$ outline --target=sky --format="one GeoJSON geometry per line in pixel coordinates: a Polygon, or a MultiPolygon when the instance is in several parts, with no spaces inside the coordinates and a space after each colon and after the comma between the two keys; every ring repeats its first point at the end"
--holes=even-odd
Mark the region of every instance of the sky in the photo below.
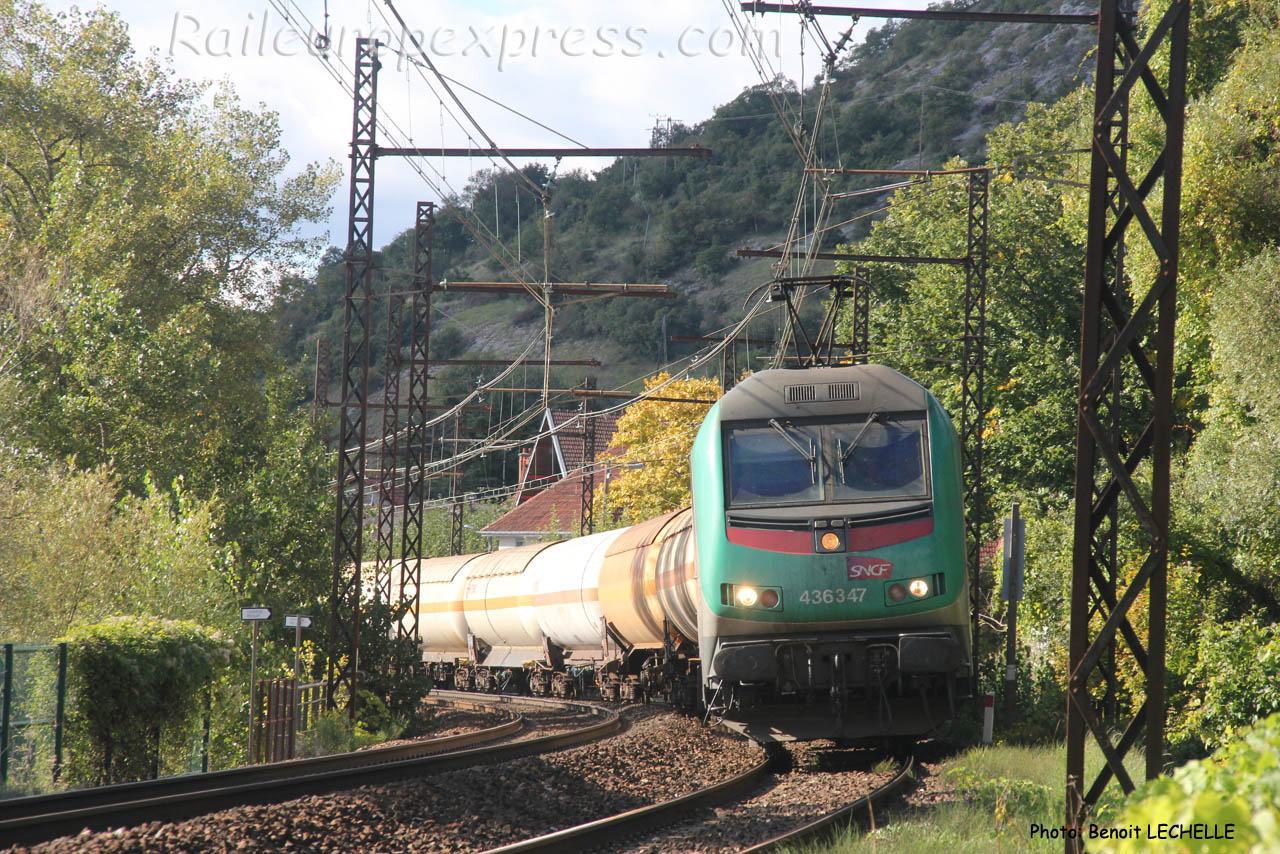
{"type": "MultiPolygon", "coordinates": [[[[280,115],[284,146],[295,164],[336,159],[347,173],[352,121],[351,70],[357,38],[371,33],[386,43],[378,83],[378,115],[401,139],[379,138],[382,145],[470,147],[483,139],[423,65],[404,60],[419,55],[408,33],[413,34],[441,73],[521,112],[575,141],[595,147],[645,147],[655,123],[672,119],[694,124],[762,78],[750,54],[767,65],[765,73],[812,81],[820,70],[821,54],[813,38],[803,38],[799,16],[774,14],[738,17],[752,26],[749,52],[723,0],[649,0],[643,3],[584,3],[579,0],[395,2],[408,30],[399,27],[384,0],[229,0],[215,3],[109,0],[102,4],[123,16],[138,52],[155,52],[185,78],[230,81],[245,104],[261,104],[280,115]],[[323,29],[327,9],[330,44],[324,55],[345,83],[336,83],[312,40],[323,29]]],[[[463,190],[473,172],[494,166],[487,158],[434,158],[419,164],[436,185],[432,187],[399,158],[380,158],[376,164],[374,244],[379,247],[413,224],[416,202],[463,190]]],[[[466,108],[499,146],[572,147],[573,143],[455,85],[466,108]]],[[[307,233],[327,233],[331,246],[346,243],[347,180],[334,195],[332,217],[307,233]]],[[[565,160],[560,170],[603,168],[609,161],[577,157],[565,160]]],[[[864,1],[856,5],[922,9],[919,0],[864,1]]],[[[849,25],[845,20],[823,19],[823,28],[833,42],[849,25]]],[[[881,21],[859,23],[854,40],[881,21]]],[[[52,7],[66,9],[73,3],[53,0],[52,7]]]]}

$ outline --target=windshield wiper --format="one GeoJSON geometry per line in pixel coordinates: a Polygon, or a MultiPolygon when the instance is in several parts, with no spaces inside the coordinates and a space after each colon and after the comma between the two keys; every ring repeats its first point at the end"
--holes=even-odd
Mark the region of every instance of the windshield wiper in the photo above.
{"type": "Polygon", "coordinates": [[[817,464],[817,453],[815,443],[811,439],[809,449],[805,449],[776,419],[770,419],[768,424],[777,432],[803,457],[810,463],[811,484],[816,484],[817,464]]]}
{"type": "Polygon", "coordinates": [[[843,446],[842,440],[837,437],[837,455],[839,459],[839,473],[842,486],[847,484],[845,473],[845,464],[849,456],[856,448],[872,424],[880,418],[881,412],[873,411],[869,416],[866,422],[846,450],[843,446]]]}

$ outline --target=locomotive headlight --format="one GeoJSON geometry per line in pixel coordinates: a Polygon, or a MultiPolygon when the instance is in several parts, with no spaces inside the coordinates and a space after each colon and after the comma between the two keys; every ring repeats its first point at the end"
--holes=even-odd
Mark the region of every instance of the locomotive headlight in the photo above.
{"type": "Polygon", "coordinates": [[[900,583],[893,583],[888,589],[887,593],[890,600],[894,603],[900,603],[906,598],[907,592],[905,588],[900,583]]]}
{"type": "Polygon", "coordinates": [[[736,598],[739,605],[749,608],[754,607],[758,599],[758,592],[752,587],[744,586],[738,588],[736,592],[736,598]]]}
{"type": "Polygon", "coordinates": [[[820,542],[822,549],[829,551],[835,551],[840,547],[841,543],[839,535],[830,531],[822,535],[820,542]]]}
{"type": "Polygon", "coordinates": [[[918,578],[911,580],[908,586],[909,591],[914,598],[924,598],[929,595],[930,590],[928,581],[922,578],[918,578]]]}

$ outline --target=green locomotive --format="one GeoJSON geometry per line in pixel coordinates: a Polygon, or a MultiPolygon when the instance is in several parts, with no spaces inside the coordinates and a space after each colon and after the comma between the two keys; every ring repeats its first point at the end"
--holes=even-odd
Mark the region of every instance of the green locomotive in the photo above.
{"type": "Polygon", "coordinates": [[[760,741],[921,735],[956,714],[957,700],[968,695],[971,660],[968,581],[965,567],[960,442],[950,419],[935,397],[914,381],[883,365],[762,371],[750,376],[712,407],[693,445],[691,471],[699,592],[697,627],[702,699],[710,715],[760,741]]]}

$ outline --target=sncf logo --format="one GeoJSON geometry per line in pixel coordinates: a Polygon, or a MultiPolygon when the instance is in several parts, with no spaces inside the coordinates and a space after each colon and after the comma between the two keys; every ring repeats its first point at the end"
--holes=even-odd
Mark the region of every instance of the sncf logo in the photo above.
{"type": "Polygon", "coordinates": [[[847,561],[847,580],[876,579],[889,578],[893,572],[893,563],[875,557],[850,557],[847,561]]]}

